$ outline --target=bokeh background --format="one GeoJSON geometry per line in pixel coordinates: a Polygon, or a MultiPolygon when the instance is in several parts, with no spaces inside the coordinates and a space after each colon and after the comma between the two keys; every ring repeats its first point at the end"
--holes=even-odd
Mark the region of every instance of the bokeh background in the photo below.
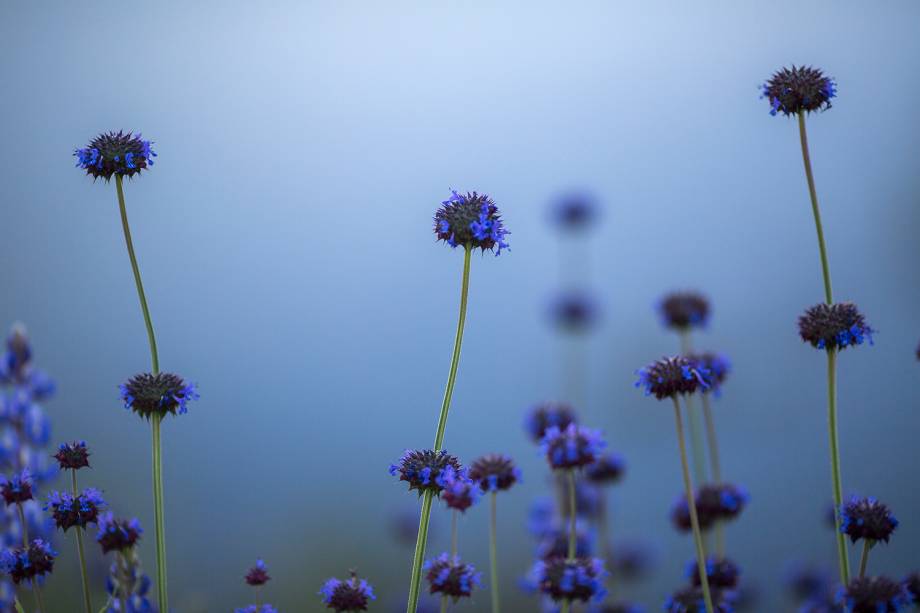
{"type": "MultiPolygon", "coordinates": [[[[633,389],[634,370],[678,345],[658,323],[653,304],[668,289],[699,288],[713,300],[714,317],[697,344],[729,352],[736,369],[716,410],[726,474],[751,490],[752,504],[728,533],[731,553],[762,592],[758,611],[788,610],[780,584],[788,559],[834,562],[832,536],[822,522],[830,491],[825,424],[824,359],[797,338],[796,317],[822,296],[818,258],[794,121],[770,116],[757,86],[782,64],[813,63],[837,78],[840,93],[831,111],[808,119],[837,298],[856,300],[878,332],[875,346],[845,352],[840,361],[841,439],[845,488],[887,500],[902,522],[890,545],[875,549],[870,570],[900,576],[918,563],[920,494],[916,485],[920,316],[918,213],[920,6],[913,1],[766,3],[578,2],[306,2],[4,3],[0,8],[0,131],[0,323],[26,322],[40,365],[56,378],[60,393],[49,405],[56,440],[87,438],[94,450],[94,469],[83,481],[102,487],[120,514],[136,514],[150,530],[143,554],[147,570],[154,569],[148,426],[120,408],[116,385],[149,365],[146,340],[122,238],[113,187],[82,176],[69,154],[103,129],[141,130],[160,154],[154,169],[126,185],[128,208],[165,367],[198,382],[202,396],[186,416],[166,422],[164,436],[171,593],[177,612],[225,611],[252,601],[240,577],[257,556],[265,557],[274,577],[266,595],[283,611],[319,611],[316,593],[324,579],[355,566],[378,588],[378,611],[397,610],[404,598],[412,549],[393,540],[393,515],[415,510],[415,499],[386,470],[405,448],[431,445],[453,338],[462,254],[434,242],[430,218],[450,187],[489,191],[504,212],[513,250],[499,257],[474,257],[467,335],[446,443],[462,459],[498,449],[518,458],[526,482],[500,499],[500,541],[507,608],[535,611],[536,602],[513,587],[533,556],[525,520],[529,503],[546,491],[546,467],[520,426],[530,404],[562,395],[559,339],[546,320],[546,302],[560,282],[561,249],[575,249],[605,312],[590,342],[583,420],[600,428],[629,462],[628,480],[613,493],[614,536],[649,544],[657,554],[656,574],[626,593],[654,610],[682,580],[693,542],[672,530],[667,511],[681,488],[671,410],[633,389]],[[594,192],[604,209],[598,226],[577,241],[560,238],[545,213],[555,193],[574,188],[594,192]]],[[[487,571],[487,507],[478,507],[461,523],[461,552],[487,571]]],[[[76,566],[69,537],[47,592],[63,611],[77,594],[76,566]]],[[[445,512],[436,517],[431,552],[446,546],[445,512]]],[[[485,591],[462,609],[487,611],[485,591]]]]}

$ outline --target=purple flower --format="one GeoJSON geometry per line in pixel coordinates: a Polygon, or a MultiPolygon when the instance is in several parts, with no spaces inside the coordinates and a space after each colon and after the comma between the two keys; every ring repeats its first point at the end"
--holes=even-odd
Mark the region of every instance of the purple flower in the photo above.
{"type": "Polygon", "coordinates": [[[478,502],[481,495],[481,491],[478,483],[470,479],[466,470],[457,471],[449,464],[437,478],[442,488],[441,497],[449,508],[463,512],[478,502]]]}
{"type": "Polygon", "coordinates": [[[89,467],[89,459],[90,453],[85,441],[76,441],[69,443],[61,443],[58,451],[53,457],[57,459],[61,470],[77,470],[85,467],[89,467]]]}
{"type": "Polygon", "coordinates": [[[831,99],[837,96],[837,84],[832,78],[825,76],[821,70],[811,67],[797,67],[793,65],[790,69],[785,67],[777,71],[761,88],[761,98],[767,98],[770,104],[770,115],[781,113],[787,116],[827,109],[831,108],[831,99]]]}
{"type": "Polygon", "coordinates": [[[401,481],[407,481],[410,490],[417,490],[420,496],[427,489],[438,495],[443,489],[443,485],[438,477],[449,467],[458,473],[462,468],[458,459],[445,451],[421,450],[407,450],[397,463],[390,466],[389,471],[392,476],[399,475],[401,481]]]}
{"type": "Polygon", "coordinates": [[[497,207],[488,195],[470,191],[464,195],[453,189],[451,196],[443,202],[434,217],[434,231],[438,239],[447,243],[452,247],[467,246],[473,249],[477,248],[483,251],[493,251],[499,256],[502,250],[508,248],[505,238],[509,233],[505,228],[497,207]]]}
{"type": "Polygon", "coordinates": [[[521,470],[516,467],[512,458],[503,454],[487,454],[477,459],[471,464],[469,475],[471,479],[479,484],[483,491],[489,491],[508,490],[521,479],[521,470]]]}
{"type": "Polygon", "coordinates": [[[578,426],[574,424],[569,424],[564,431],[555,426],[548,428],[541,444],[541,449],[553,469],[572,469],[588,465],[596,461],[606,444],[602,439],[598,431],[578,426]]]}
{"type": "Polygon", "coordinates": [[[607,574],[604,570],[602,561],[598,559],[580,558],[572,560],[564,558],[554,558],[544,561],[537,562],[533,571],[539,590],[557,602],[563,600],[587,602],[591,600],[601,600],[606,593],[603,584],[603,579],[607,574]]]}
{"type": "Polygon", "coordinates": [[[376,599],[371,586],[363,579],[359,580],[356,574],[352,571],[350,579],[345,581],[334,578],[329,579],[323,586],[319,592],[326,607],[337,612],[356,611],[362,611],[367,610],[369,602],[376,599]]]}
{"type": "Polygon", "coordinates": [[[151,150],[152,141],[143,140],[140,134],[126,133],[120,131],[100,134],[85,147],[74,151],[73,155],[77,158],[76,166],[85,170],[87,175],[109,181],[113,175],[131,177],[154,164],[154,158],[157,154],[151,150]]]}
{"type": "Polygon", "coordinates": [[[253,567],[250,568],[245,576],[245,582],[251,586],[261,586],[268,582],[271,578],[268,574],[266,566],[262,559],[258,559],[253,567]]]}
{"type": "Polygon", "coordinates": [[[44,507],[44,511],[50,511],[57,527],[65,532],[72,527],[86,528],[88,524],[96,523],[100,513],[105,507],[106,503],[97,489],[93,488],[87,488],[75,498],[71,493],[54,491],[49,494],[48,501],[44,507]]]}
{"type": "Polygon", "coordinates": [[[24,469],[19,473],[13,474],[10,478],[0,475],[0,493],[7,505],[20,504],[33,498],[33,489],[34,483],[31,475],[28,469],[24,469]]]}
{"type": "Polygon", "coordinates": [[[8,575],[14,584],[18,585],[23,582],[30,583],[34,580],[42,578],[53,571],[54,559],[57,555],[48,542],[38,538],[31,541],[27,548],[6,549],[0,552],[0,571],[8,575]]]}
{"type": "Polygon", "coordinates": [[[638,379],[634,386],[644,388],[646,396],[653,395],[660,400],[667,398],[674,398],[680,395],[689,395],[700,389],[704,390],[710,387],[709,378],[709,372],[702,370],[699,364],[683,356],[676,356],[662,358],[637,371],[638,379]]]}
{"type": "Polygon", "coordinates": [[[195,384],[186,383],[180,376],[170,373],[161,373],[155,374],[143,373],[136,375],[120,386],[121,395],[125,408],[131,410],[140,416],[149,419],[155,414],[163,416],[167,414],[183,414],[187,412],[187,405],[189,401],[199,399],[195,384]]]}
{"type": "Polygon", "coordinates": [[[429,590],[431,594],[439,594],[452,598],[454,602],[462,598],[471,596],[473,589],[482,585],[480,575],[472,565],[460,562],[459,557],[450,557],[446,552],[434,559],[426,561],[423,568],[426,578],[429,583],[429,590]]]}
{"type": "Polygon", "coordinates": [[[139,522],[135,517],[129,520],[115,518],[111,512],[107,512],[98,517],[98,526],[97,541],[101,545],[103,553],[107,553],[111,551],[127,551],[134,547],[143,532],[139,522]]]}

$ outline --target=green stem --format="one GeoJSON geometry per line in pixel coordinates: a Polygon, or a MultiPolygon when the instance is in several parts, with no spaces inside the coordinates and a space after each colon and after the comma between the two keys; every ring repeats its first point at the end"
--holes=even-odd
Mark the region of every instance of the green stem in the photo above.
{"type": "MultiPolygon", "coordinates": [[[[467,307],[472,246],[466,244],[465,249],[462,277],[460,305],[457,328],[449,373],[439,417],[434,445],[434,449],[438,451],[442,447],[451,400],[459,364],[467,307]]],[[[424,493],[416,546],[413,558],[413,566],[411,571],[407,613],[416,613],[421,583],[421,574],[424,556],[426,547],[432,502],[432,495],[430,490],[424,493]]]]}
{"type": "Polygon", "coordinates": [[[835,508],[835,521],[840,578],[843,585],[847,585],[849,578],[849,567],[848,552],[844,533],[840,529],[840,517],[839,512],[842,502],[842,485],[840,465],[836,401],[836,349],[827,349],[828,420],[828,426],[833,492],[835,508]]]}
{"type": "Polygon", "coordinates": [[[810,158],[804,113],[800,112],[798,118],[802,154],[816,230],[819,248],[823,277],[826,304],[833,304],[832,288],[829,265],[820,212],[811,163],[810,158]]]}
{"type": "Polygon", "coordinates": [[[567,473],[568,481],[569,525],[567,559],[571,561],[575,560],[577,551],[577,532],[576,519],[577,511],[575,471],[570,469],[567,473]]]}
{"type": "MultiPolygon", "coordinates": [[[[83,540],[83,529],[78,526],[75,529],[82,584],[84,605],[86,613],[93,613],[90,592],[83,540]]],[[[78,498],[77,476],[76,469],[72,469],[72,488],[74,499],[78,498]]]]}
{"type": "Polygon", "coordinates": [[[863,545],[860,561],[859,568],[859,578],[864,578],[866,574],[867,568],[868,559],[870,550],[875,543],[870,539],[865,539],[863,545]]]}
{"type": "MultiPolygon", "coordinates": [[[[685,400],[687,411],[690,434],[693,475],[695,482],[701,484],[706,482],[705,457],[701,424],[692,398],[688,396],[685,400]]],[[[686,356],[692,354],[692,344],[689,329],[680,330],[681,353],[686,356]]]]}
{"type": "Polygon", "coordinates": [[[440,600],[440,613],[446,613],[448,609],[448,597],[446,596],[442,596],[440,600]]]}
{"type": "Polygon", "coordinates": [[[497,491],[492,491],[490,497],[490,548],[491,600],[493,613],[498,613],[500,610],[500,603],[498,573],[497,542],[497,491]]]}
{"type": "Polygon", "coordinates": [[[455,509],[451,513],[451,559],[456,558],[458,549],[458,516],[459,512],[455,509]]]}
{"type": "Polygon", "coordinates": [[[688,465],[680,407],[677,397],[673,395],[672,399],[674,404],[677,436],[679,444],[680,457],[686,497],[689,511],[695,544],[698,571],[707,613],[713,613],[713,606],[707,577],[705,555],[696,507],[693,484],[688,465]]]}
{"type": "MultiPolygon", "coordinates": [[[[702,400],[703,414],[707,432],[708,447],[710,462],[710,468],[713,480],[718,484],[722,482],[719,453],[715,426],[710,397],[710,393],[702,393],[702,400]]],[[[716,544],[716,550],[720,558],[725,558],[725,546],[724,523],[718,520],[714,525],[716,544]]]]}
{"type": "Polygon", "coordinates": [[[29,546],[29,540],[28,527],[24,513],[24,511],[21,503],[17,502],[17,508],[21,526],[22,533],[23,545],[24,549],[28,550],[29,546]]]}

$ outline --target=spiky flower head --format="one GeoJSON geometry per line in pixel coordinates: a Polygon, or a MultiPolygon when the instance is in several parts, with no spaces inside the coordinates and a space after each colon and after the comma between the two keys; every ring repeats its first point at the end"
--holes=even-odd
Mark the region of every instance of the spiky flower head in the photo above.
{"type": "MultiPolygon", "coordinates": [[[[699,525],[702,531],[712,527],[716,521],[725,521],[733,519],[739,515],[748,501],[750,497],[743,488],[727,483],[721,484],[706,484],[698,488],[695,494],[696,507],[699,525]]],[[[680,531],[689,532],[692,528],[688,504],[685,496],[681,496],[672,509],[672,521],[680,531]]]]}
{"type": "Polygon", "coordinates": [[[110,511],[98,516],[98,531],[96,539],[104,553],[115,551],[125,552],[133,548],[140,538],[143,531],[139,522],[135,517],[129,520],[123,519],[116,519],[110,511]]]}
{"type": "Polygon", "coordinates": [[[443,480],[439,478],[448,466],[458,473],[463,469],[458,459],[443,450],[435,451],[427,450],[407,450],[397,463],[389,466],[389,473],[394,476],[399,474],[399,480],[408,482],[410,490],[418,490],[419,495],[426,491],[431,491],[437,495],[444,489],[443,480]]]}
{"type": "Polygon", "coordinates": [[[570,192],[558,197],[553,204],[551,212],[552,219],[562,230],[571,231],[579,231],[587,228],[597,219],[598,207],[595,199],[592,195],[582,192],[570,192]]]}
{"type": "Polygon", "coordinates": [[[626,465],[624,458],[620,454],[614,453],[605,453],[598,458],[593,464],[588,465],[585,471],[585,476],[588,481],[597,485],[611,485],[620,481],[624,476],[626,465]]]}
{"type": "Polygon", "coordinates": [[[90,454],[86,442],[81,440],[68,443],[60,443],[58,452],[53,456],[58,462],[61,470],[77,470],[85,467],[89,467],[89,459],[90,454]]]}
{"type": "Polygon", "coordinates": [[[560,558],[553,558],[547,560],[539,561],[535,564],[534,572],[539,590],[555,601],[565,600],[587,602],[591,600],[601,600],[607,593],[603,586],[603,580],[607,573],[604,569],[602,561],[596,558],[578,558],[574,559],[560,558]]]}
{"type": "Polygon", "coordinates": [[[694,327],[704,327],[708,322],[710,307],[708,299],[700,293],[692,291],[671,292],[664,296],[660,302],[658,308],[663,323],[666,327],[684,331],[694,327]]]}
{"type": "Polygon", "coordinates": [[[96,523],[102,510],[107,506],[100,491],[94,488],[87,488],[75,497],[71,493],[54,491],[49,494],[47,502],[44,507],[44,511],[50,511],[57,527],[65,532],[70,528],[74,526],[85,529],[88,524],[96,523]]]}
{"type": "Polygon", "coordinates": [[[599,318],[599,312],[596,301],[589,293],[582,291],[574,291],[570,290],[556,296],[551,303],[549,311],[551,319],[561,331],[575,334],[579,334],[589,331],[596,323],[599,318]]]}
{"type": "Polygon", "coordinates": [[[708,373],[707,381],[711,386],[702,390],[705,393],[712,392],[718,395],[724,382],[730,373],[731,369],[731,364],[729,358],[725,353],[707,352],[694,353],[687,356],[691,361],[695,362],[700,370],[708,373]]]}
{"type": "Polygon", "coordinates": [[[638,378],[634,387],[643,387],[646,396],[653,395],[660,400],[694,393],[698,390],[705,390],[710,387],[708,371],[702,369],[700,364],[686,357],[680,356],[664,357],[636,371],[638,378]]]}
{"type": "MultiPolygon", "coordinates": [[[[740,575],[740,569],[734,562],[727,558],[708,557],[705,562],[705,567],[708,585],[712,588],[717,589],[731,589],[736,587],[738,583],[740,575]]],[[[693,586],[700,587],[701,585],[698,566],[696,558],[687,563],[685,573],[690,582],[693,586]]]]}
{"type": "Polygon", "coordinates": [[[914,571],[905,577],[902,584],[906,589],[911,597],[912,601],[915,605],[920,605],[920,571],[914,571]]]}
{"type": "Polygon", "coordinates": [[[246,583],[251,586],[261,586],[268,582],[271,578],[268,573],[266,565],[262,559],[257,559],[256,564],[248,570],[244,578],[246,583]]]}
{"type": "Polygon", "coordinates": [[[24,582],[28,584],[35,580],[40,580],[46,575],[53,572],[54,560],[57,555],[49,543],[39,538],[32,540],[29,546],[3,550],[0,554],[0,571],[8,575],[14,584],[18,585],[24,582]]]}
{"type": "Polygon", "coordinates": [[[469,475],[471,479],[479,484],[483,491],[489,491],[508,490],[521,479],[521,470],[516,467],[512,458],[503,454],[494,453],[485,455],[475,460],[471,465],[469,475]]]}
{"type": "Polygon", "coordinates": [[[528,413],[525,419],[525,429],[534,441],[539,443],[545,436],[547,429],[554,426],[562,430],[566,429],[570,424],[578,422],[577,416],[573,408],[566,404],[554,402],[546,402],[535,407],[528,413]]]}
{"type": "Polygon", "coordinates": [[[20,504],[33,498],[33,492],[34,482],[28,469],[25,469],[18,473],[14,473],[10,478],[0,475],[0,493],[7,505],[20,504]]]}
{"type": "Polygon", "coordinates": [[[819,69],[803,66],[797,67],[793,65],[791,69],[784,67],[776,72],[762,87],[762,98],[767,98],[770,104],[770,115],[775,115],[780,112],[787,116],[804,112],[808,113],[831,108],[831,99],[836,97],[837,89],[835,80],[828,77],[819,69]]]}
{"type": "Polygon", "coordinates": [[[437,478],[442,486],[441,497],[449,508],[463,512],[478,502],[481,496],[481,491],[479,483],[471,479],[467,470],[456,471],[452,466],[448,465],[437,478]]]}
{"type": "Polygon", "coordinates": [[[896,613],[905,609],[911,604],[912,600],[910,593],[902,584],[883,576],[874,577],[856,577],[850,580],[846,586],[840,590],[838,601],[845,606],[847,613],[896,613]]]}
{"type": "Polygon", "coordinates": [[[336,578],[331,578],[324,584],[319,593],[323,597],[322,601],[327,608],[335,610],[336,612],[363,611],[367,610],[369,602],[376,599],[372,586],[365,579],[359,579],[354,571],[350,571],[350,579],[343,581],[336,578]]]}
{"type": "Polygon", "coordinates": [[[855,304],[851,302],[829,304],[821,303],[811,307],[800,317],[798,322],[801,339],[818,349],[843,349],[850,346],[863,344],[866,340],[873,345],[872,335],[875,331],[869,326],[855,304]]]}
{"type": "MultiPolygon", "coordinates": [[[[698,586],[687,586],[676,591],[666,600],[663,610],[667,613],[703,613],[707,612],[702,589],[698,586]]],[[[710,590],[713,607],[713,613],[733,613],[734,609],[731,599],[731,592],[725,592],[718,590],[710,590]]]]}
{"type": "Polygon", "coordinates": [[[113,175],[131,177],[152,166],[157,155],[151,148],[152,141],[144,140],[140,133],[136,134],[119,131],[103,133],[95,138],[84,148],[75,150],[73,154],[77,159],[76,166],[84,169],[88,175],[109,181],[113,175]]]}
{"type": "Polygon", "coordinates": [[[125,408],[131,410],[138,415],[149,420],[155,414],[163,416],[169,414],[183,414],[187,412],[188,402],[199,398],[195,384],[185,382],[180,376],[170,373],[143,373],[134,376],[119,387],[125,408]]]}
{"type": "Polygon", "coordinates": [[[898,521],[887,506],[872,497],[854,497],[840,506],[840,531],[848,536],[854,543],[861,539],[865,539],[874,543],[878,541],[888,542],[891,534],[898,525],[898,521]]]}
{"type": "Polygon", "coordinates": [[[588,465],[596,461],[606,445],[598,431],[579,426],[572,423],[563,430],[555,426],[548,428],[541,444],[541,449],[553,469],[573,469],[588,465]]]}
{"type": "Polygon", "coordinates": [[[429,593],[434,594],[439,593],[443,596],[450,597],[455,602],[464,597],[470,597],[474,589],[481,586],[481,576],[471,564],[463,563],[458,556],[451,557],[446,552],[441,555],[424,563],[423,569],[426,579],[429,583],[429,593]]]}
{"type": "Polygon", "coordinates": [[[495,251],[496,256],[500,254],[502,249],[508,248],[505,238],[509,232],[505,229],[497,207],[488,195],[470,191],[464,195],[452,189],[451,196],[441,204],[434,217],[434,230],[438,240],[444,241],[452,247],[468,246],[472,249],[495,251]]]}

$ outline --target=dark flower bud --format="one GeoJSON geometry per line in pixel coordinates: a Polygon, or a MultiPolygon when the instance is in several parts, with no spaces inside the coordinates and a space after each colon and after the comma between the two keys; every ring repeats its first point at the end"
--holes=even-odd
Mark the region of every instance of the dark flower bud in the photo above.
{"type": "Polygon", "coordinates": [[[843,349],[849,346],[862,344],[867,340],[872,344],[874,331],[865,321],[864,317],[858,310],[855,304],[849,302],[830,304],[821,303],[809,308],[799,319],[799,329],[801,338],[817,349],[843,349]]]}
{"type": "Polygon", "coordinates": [[[76,441],[69,443],[61,443],[58,451],[53,457],[57,459],[61,470],[77,470],[85,467],[89,467],[89,463],[88,459],[90,454],[85,441],[76,441]]]}
{"type": "Polygon", "coordinates": [[[434,594],[439,593],[444,596],[450,597],[455,602],[464,597],[470,597],[474,588],[481,587],[481,576],[471,564],[462,563],[458,557],[451,558],[446,552],[436,558],[426,561],[423,567],[426,579],[429,583],[429,593],[434,594]]]}
{"type": "Polygon", "coordinates": [[[27,468],[9,478],[0,475],[0,493],[7,505],[20,504],[33,498],[33,480],[27,468]]]}
{"type": "MultiPolygon", "coordinates": [[[[673,593],[666,601],[663,610],[669,613],[698,613],[707,611],[701,586],[688,586],[673,593]]],[[[733,613],[734,609],[731,599],[733,593],[719,590],[710,590],[714,613],[733,613]]]]}
{"type": "Polygon", "coordinates": [[[6,377],[16,380],[23,380],[32,358],[32,351],[25,327],[21,324],[15,324],[6,340],[6,352],[1,356],[0,369],[0,382],[6,377]]]}
{"type": "Polygon", "coordinates": [[[462,470],[459,460],[445,451],[421,450],[407,450],[397,463],[390,466],[389,473],[394,476],[398,474],[400,481],[406,481],[409,485],[409,490],[418,490],[419,496],[428,489],[437,495],[444,489],[442,473],[449,467],[458,474],[462,470]]]}
{"type": "Polygon", "coordinates": [[[100,545],[104,554],[113,551],[125,552],[133,548],[140,538],[143,531],[138,520],[134,517],[130,520],[116,519],[111,512],[106,512],[98,517],[98,531],[96,539],[100,545]]]}
{"type": "Polygon", "coordinates": [[[660,400],[693,393],[700,389],[705,390],[710,387],[709,378],[709,372],[702,370],[700,364],[682,356],[675,356],[662,358],[637,371],[638,378],[634,387],[643,387],[646,396],[653,395],[660,400]]]}
{"type": "Polygon", "coordinates": [[[554,204],[551,211],[552,219],[562,230],[571,231],[583,230],[591,225],[597,219],[598,208],[594,198],[590,194],[572,192],[559,197],[554,204]]]}
{"type": "Polygon", "coordinates": [[[561,403],[548,402],[537,406],[528,413],[525,420],[525,429],[534,442],[541,442],[549,427],[555,426],[564,431],[569,425],[578,421],[575,411],[568,405],[561,403]]]}
{"type": "Polygon", "coordinates": [[[77,159],[76,166],[84,169],[88,175],[109,181],[113,175],[131,177],[154,164],[153,158],[157,155],[151,148],[152,142],[142,139],[140,134],[126,133],[121,131],[101,134],[92,140],[87,147],[75,150],[73,154],[77,159]]]}
{"type": "MultiPolygon", "coordinates": [[[[749,499],[747,492],[741,488],[730,484],[706,484],[697,489],[695,495],[697,515],[701,531],[709,529],[718,521],[727,521],[738,516],[749,499]]],[[[672,521],[680,531],[689,532],[692,528],[688,505],[685,495],[681,497],[672,509],[672,521]]]]}
{"type": "Polygon", "coordinates": [[[350,580],[344,581],[334,578],[329,579],[323,586],[319,593],[323,597],[322,601],[327,608],[335,610],[336,612],[363,611],[367,610],[369,602],[376,599],[372,587],[366,580],[358,579],[356,573],[352,570],[350,580]]]}
{"type": "Polygon", "coordinates": [[[705,296],[696,292],[688,291],[686,292],[674,292],[666,295],[659,304],[659,312],[666,327],[681,330],[685,330],[695,327],[704,327],[708,320],[710,309],[709,302],[705,296]]]}
{"type": "Polygon", "coordinates": [[[28,584],[37,579],[41,579],[53,571],[54,559],[57,555],[48,542],[38,538],[31,541],[27,548],[23,547],[3,550],[0,554],[0,571],[8,575],[14,584],[18,585],[24,582],[28,584]]]}
{"type": "Polygon", "coordinates": [[[600,559],[580,558],[572,560],[564,558],[554,558],[537,562],[534,568],[534,572],[539,590],[555,601],[565,600],[587,602],[593,599],[600,601],[607,593],[603,586],[603,578],[608,574],[604,571],[603,564],[600,559]]]}
{"type": "Polygon", "coordinates": [[[898,521],[887,506],[870,497],[862,498],[854,497],[840,506],[840,531],[849,536],[852,542],[864,539],[874,542],[879,541],[888,542],[891,534],[898,525],[898,521]]]}
{"type": "MultiPolygon", "coordinates": [[[[735,588],[738,584],[740,573],[740,569],[734,562],[727,558],[723,558],[707,557],[705,565],[709,588],[722,589],[730,589],[735,588]]],[[[692,585],[697,587],[701,586],[697,561],[694,559],[687,564],[686,569],[686,575],[692,585]]]]}
{"type": "Polygon", "coordinates": [[[100,513],[105,507],[106,503],[97,489],[93,488],[86,488],[82,493],[75,497],[71,493],[53,491],[49,495],[47,504],[43,507],[45,511],[50,511],[57,527],[65,532],[71,527],[75,526],[85,529],[88,524],[96,523],[100,513]]]}
{"type": "Polygon", "coordinates": [[[622,456],[615,453],[606,453],[599,457],[594,463],[587,466],[585,470],[585,477],[588,481],[597,485],[611,485],[620,481],[624,475],[626,466],[622,456]]]}
{"type": "Polygon", "coordinates": [[[489,196],[475,192],[461,194],[452,189],[452,195],[444,201],[434,216],[434,230],[438,240],[443,240],[452,247],[465,246],[487,250],[495,250],[496,255],[500,254],[502,249],[508,248],[505,238],[509,232],[505,229],[497,207],[489,196]]]}
{"type": "Polygon", "coordinates": [[[479,458],[473,462],[470,468],[469,476],[473,481],[478,482],[483,491],[509,490],[521,477],[521,470],[514,465],[514,461],[509,456],[501,454],[489,454],[479,458]]]}
{"type": "Polygon", "coordinates": [[[599,313],[596,303],[590,295],[584,292],[569,291],[556,297],[550,305],[550,315],[553,322],[563,331],[578,334],[589,331],[597,321],[599,313]]]}
{"type": "Polygon", "coordinates": [[[479,483],[469,478],[467,470],[456,472],[452,466],[448,465],[438,477],[439,482],[442,487],[441,497],[449,508],[464,512],[479,501],[481,491],[479,483]]]}
{"type": "Polygon", "coordinates": [[[251,586],[260,586],[265,584],[271,579],[267,571],[267,567],[262,559],[257,559],[256,564],[250,568],[245,576],[245,582],[251,586]]]}
{"type": "Polygon", "coordinates": [[[875,577],[855,577],[841,590],[838,600],[846,609],[847,613],[896,613],[908,607],[912,600],[910,593],[902,584],[883,576],[875,577]]]}
{"type": "Polygon", "coordinates": [[[791,69],[783,68],[776,72],[762,87],[762,98],[768,98],[770,105],[770,114],[775,115],[780,112],[787,116],[803,112],[807,113],[831,108],[831,99],[836,97],[837,89],[835,81],[831,78],[824,75],[821,70],[811,67],[797,67],[793,65],[791,69]]]}
{"type": "Polygon", "coordinates": [[[186,383],[180,376],[170,373],[161,373],[155,374],[143,373],[134,376],[119,387],[125,408],[131,410],[140,416],[149,420],[155,413],[164,416],[168,414],[183,414],[187,412],[187,405],[189,401],[199,399],[195,384],[186,383]]]}
{"type": "Polygon", "coordinates": [[[553,426],[548,429],[541,443],[541,450],[546,456],[552,469],[573,469],[588,465],[596,461],[606,444],[602,439],[598,431],[578,426],[574,424],[570,424],[565,430],[561,430],[557,427],[553,426]]]}

